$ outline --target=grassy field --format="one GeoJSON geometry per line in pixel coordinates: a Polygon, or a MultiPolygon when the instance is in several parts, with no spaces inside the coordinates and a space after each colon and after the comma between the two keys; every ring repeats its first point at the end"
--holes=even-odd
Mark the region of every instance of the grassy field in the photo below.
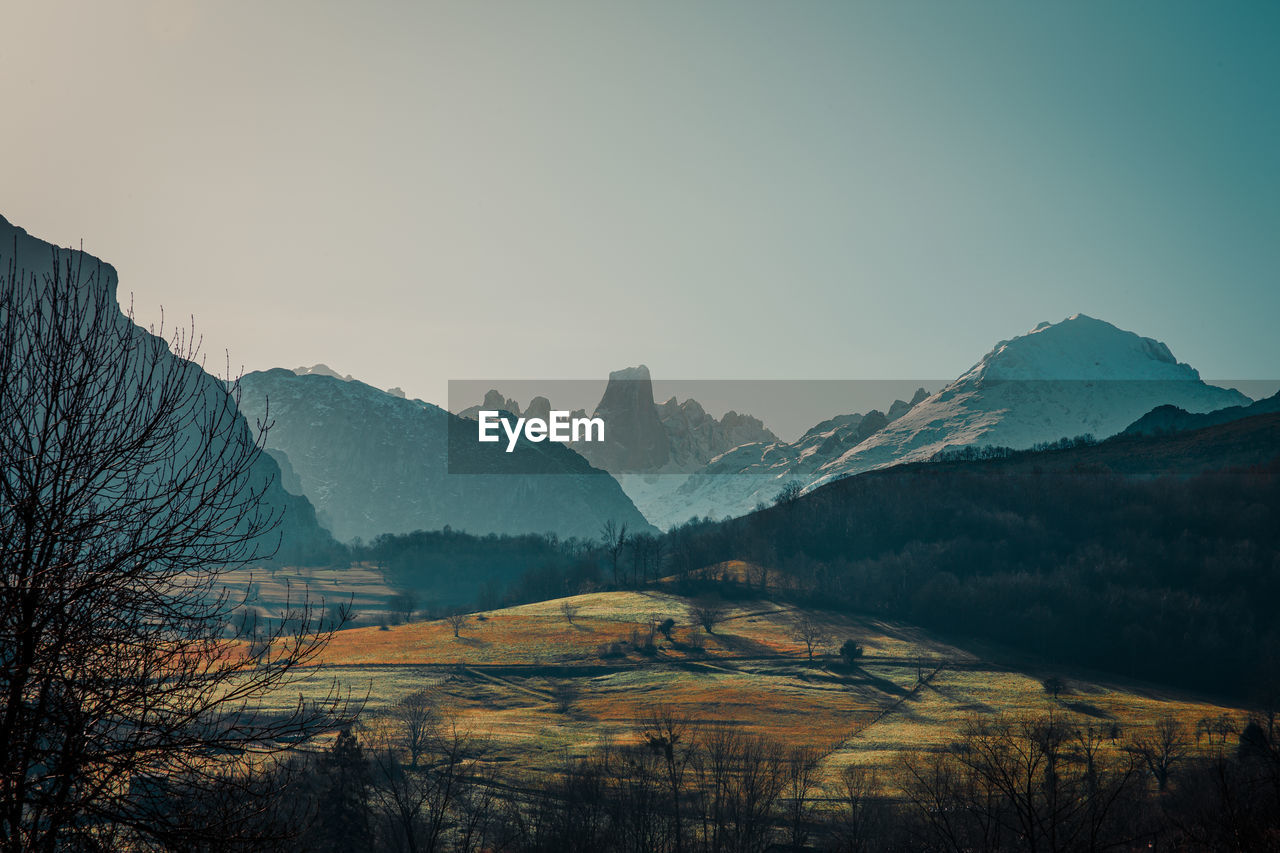
{"type": "Polygon", "coordinates": [[[358,563],[347,567],[255,567],[226,572],[219,580],[227,589],[233,602],[245,601],[245,608],[256,611],[260,618],[280,619],[287,605],[296,606],[304,600],[318,606],[351,603],[356,624],[375,624],[388,619],[387,601],[398,592],[386,580],[382,571],[370,564],[358,563]]]}
{"type": "Polygon", "coordinates": [[[696,721],[731,721],[791,744],[812,746],[824,753],[823,771],[832,774],[851,764],[892,768],[900,754],[940,749],[955,741],[966,721],[976,716],[1056,710],[1130,735],[1171,714],[1183,720],[1192,732],[1200,719],[1241,711],[1150,686],[1014,662],[989,651],[982,657],[903,625],[821,611],[802,611],[766,600],[724,602],[724,618],[711,634],[692,624],[689,600],[664,591],[595,593],[472,615],[456,636],[445,620],[413,622],[388,628],[368,627],[340,631],[307,685],[318,692],[334,678],[367,698],[371,714],[416,689],[434,690],[454,708],[464,729],[492,741],[495,759],[532,772],[550,770],[600,744],[634,742],[653,709],[666,706],[696,721]],[[811,664],[794,628],[805,616],[823,626],[827,635],[811,664]],[[855,667],[841,663],[834,652],[850,637],[866,649],[855,667]],[[652,627],[669,618],[676,622],[669,639],[656,629],[652,652],[642,652],[652,627]],[[1061,677],[1068,688],[1055,699],[1041,684],[1050,675],[1061,677]]]}

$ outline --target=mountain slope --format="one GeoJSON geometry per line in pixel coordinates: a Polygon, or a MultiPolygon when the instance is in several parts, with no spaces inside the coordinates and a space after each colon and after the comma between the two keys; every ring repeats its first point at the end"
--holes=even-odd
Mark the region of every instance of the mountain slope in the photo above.
{"type": "Polygon", "coordinates": [[[939,630],[988,639],[1066,661],[1195,688],[1242,692],[1268,674],[1280,646],[1280,620],[1273,605],[1280,583],[1275,556],[1280,552],[1280,412],[1163,436],[1116,436],[1095,445],[1013,453],[989,459],[908,464],[865,472],[827,484],[783,505],[717,524],[694,527],[672,534],[691,565],[716,565],[735,559],[789,567],[795,582],[809,585],[815,600],[883,613],[939,630]]]}
{"type": "MultiPolygon", "coordinates": [[[[245,487],[261,491],[260,503],[264,512],[280,514],[280,547],[276,554],[278,561],[304,561],[322,557],[333,542],[327,531],[318,525],[313,507],[306,499],[289,493],[282,487],[280,468],[270,454],[260,453],[245,478],[245,487]]],[[[58,247],[34,237],[0,217],[0,262],[7,266],[12,259],[17,270],[44,281],[53,274],[55,264],[64,268],[68,261],[85,272],[84,283],[89,270],[98,269],[94,282],[97,287],[109,289],[109,303],[115,306],[118,276],[114,268],[87,253],[58,247]]],[[[184,377],[183,399],[200,400],[207,411],[220,411],[230,403],[227,390],[223,383],[189,362],[180,362],[166,348],[154,372],[159,375],[184,377]]],[[[241,415],[219,438],[229,444],[250,443],[249,425],[241,415]]],[[[132,321],[117,309],[112,322],[126,326],[132,321]]],[[[276,544],[274,535],[262,539],[262,548],[268,551],[276,544]]],[[[199,441],[190,441],[186,447],[198,446],[199,441]]],[[[186,459],[174,459],[178,466],[186,459]]],[[[149,334],[139,330],[140,337],[149,334]]]]}
{"type": "Polygon", "coordinates": [[[543,533],[594,538],[605,521],[625,522],[635,531],[652,529],[614,480],[567,448],[550,442],[534,445],[523,442],[509,455],[500,444],[477,444],[475,424],[422,401],[408,400],[361,383],[315,372],[302,375],[280,368],[244,376],[241,409],[251,419],[270,417],[269,447],[286,454],[302,489],[339,540],[452,526],[475,533],[543,533]]]}

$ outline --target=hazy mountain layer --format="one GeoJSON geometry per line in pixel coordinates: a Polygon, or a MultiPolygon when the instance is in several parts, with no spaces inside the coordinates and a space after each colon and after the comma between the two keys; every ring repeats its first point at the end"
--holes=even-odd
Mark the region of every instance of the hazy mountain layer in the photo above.
{"type": "Polygon", "coordinates": [[[245,376],[241,409],[253,420],[268,415],[273,422],[268,447],[286,454],[303,492],[314,502],[321,518],[340,540],[451,527],[477,533],[555,533],[561,536],[596,537],[607,519],[629,524],[634,531],[651,528],[614,479],[566,447],[554,443],[521,444],[510,454],[504,452],[505,444],[478,444],[475,424],[422,401],[408,400],[357,381],[336,378],[332,371],[302,374],[275,368],[245,376]]]}
{"type": "Polygon", "coordinates": [[[1233,406],[1202,413],[1193,413],[1174,405],[1162,405],[1152,410],[1125,429],[1122,434],[1157,435],[1200,429],[1222,424],[1257,415],[1280,412],[1280,392],[1271,397],[1257,401],[1250,405],[1233,406]]]}

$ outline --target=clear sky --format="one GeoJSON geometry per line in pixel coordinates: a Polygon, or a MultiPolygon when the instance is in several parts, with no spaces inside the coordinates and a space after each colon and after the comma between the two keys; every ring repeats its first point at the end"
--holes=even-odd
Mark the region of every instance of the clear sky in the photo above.
{"type": "Polygon", "coordinates": [[[323,362],[377,385],[442,402],[448,377],[590,378],[642,361],[663,378],[887,378],[956,376],[1001,340],[1080,311],[1163,341],[1207,377],[1272,378],[1280,372],[1280,3],[754,2],[235,2],[7,3],[0,94],[4,110],[0,213],[43,239],[83,246],[116,266],[142,317],[194,315],[214,358],[252,369],[323,362]]]}

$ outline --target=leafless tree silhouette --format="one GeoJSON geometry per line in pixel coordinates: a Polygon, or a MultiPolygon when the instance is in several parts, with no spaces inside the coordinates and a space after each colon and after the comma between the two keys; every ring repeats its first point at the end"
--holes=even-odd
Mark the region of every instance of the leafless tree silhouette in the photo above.
{"type": "Polygon", "coordinates": [[[602,524],[601,535],[603,546],[610,557],[614,582],[615,586],[620,582],[619,565],[621,555],[629,540],[628,526],[625,522],[620,525],[611,519],[602,524]]]}
{"type": "Polygon", "coordinates": [[[795,626],[794,636],[806,646],[808,661],[812,664],[814,649],[826,641],[828,636],[826,629],[809,615],[804,615],[795,626]]]}
{"type": "Polygon", "coordinates": [[[83,253],[52,249],[52,263],[37,273],[19,269],[17,239],[0,281],[0,744],[0,850],[96,849],[124,843],[121,831],[182,847],[199,835],[234,833],[236,827],[176,820],[174,802],[261,771],[289,743],[308,739],[346,712],[335,687],[326,701],[279,703],[274,698],[324,646],[329,636],[308,601],[288,601],[282,620],[231,625],[236,606],[220,580],[226,571],[254,564],[277,549],[280,514],[260,502],[269,484],[257,462],[262,446],[237,412],[235,382],[230,391],[198,367],[199,343],[192,332],[149,334],[119,312],[109,267],[86,270],[83,253]]]}
{"type": "Polygon", "coordinates": [[[469,616],[465,611],[455,610],[445,617],[447,623],[451,628],[455,638],[460,637],[460,631],[468,624],[469,616]]]}
{"type": "Polygon", "coordinates": [[[708,634],[713,633],[716,625],[723,621],[725,610],[718,600],[713,598],[703,598],[693,603],[690,607],[690,613],[696,625],[701,625],[708,634]]]}

